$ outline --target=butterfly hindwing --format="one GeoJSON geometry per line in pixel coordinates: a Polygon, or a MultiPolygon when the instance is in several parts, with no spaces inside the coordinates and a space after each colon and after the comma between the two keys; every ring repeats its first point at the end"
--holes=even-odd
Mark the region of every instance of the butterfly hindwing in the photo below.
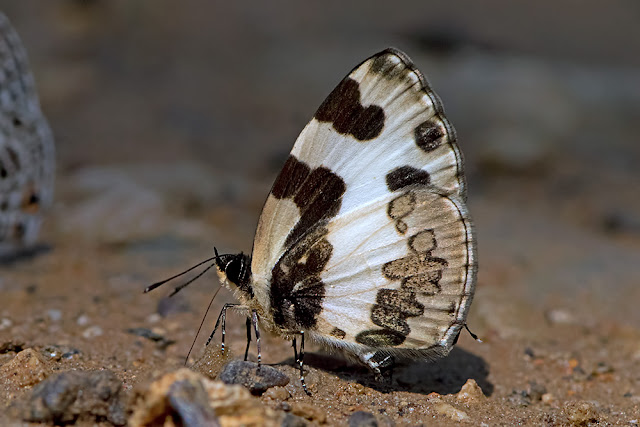
{"type": "Polygon", "coordinates": [[[472,230],[465,205],[465,186],[461,154],[455,142],[455,132],[445,117],[439,100],[406,55],[394,49],[388,49],[360,63],[328,96],[299,137],[265,204],[257,229],[251,265],[253,289],[271,327],[286,335],[305,330],[321,341],[346,348],[387,348],[421,349],[440,346],[447,351],[464,322],[473,293],[475,274],[475,254],[472,230]]]}
{"type": "Polygon", "coordinates": [[[322,336],[330,335],[344,343],[330,340],[332,344],[349,346],[355,344],[376,348],[424,349],[449,346],[464,323],[473,293],[475,274],[475,250],[472,229],[464,203],[456,196],[440,194],[432,188],[413,185],[388,195],[330,221],[328,240],[336,250],[321,276],[326,289],[319,331],[322,336]]]}

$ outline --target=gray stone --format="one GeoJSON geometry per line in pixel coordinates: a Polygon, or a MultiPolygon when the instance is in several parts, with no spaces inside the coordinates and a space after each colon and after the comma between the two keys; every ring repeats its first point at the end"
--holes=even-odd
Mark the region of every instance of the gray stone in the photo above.
{"type": "Polygon", "coordinates": [[[281,426],[284,427],[305,427],[309,425],[309,422],[304,419],[304,418],[294,415],[290,413],[285,413],[284,417],[283,418],[281,426]]]}
{"type": "Polygon", "coordinates": [[[53,375],[36,385],[22,409],[22,416],[25,421],[36,422],[61,423],[72,423],[79,419],[86,419],[94,420],[106,419],[117,426],[126,424],[125,410],[121,395],[122,383],[111,371],[105,370],[103,371],[72,371],[64,372],[53,375]]]}
{"type": "Polygon", "coordinates": [[[356,411],[350,416],[349,421],[349,427],[378,427],[378,423],[376,417],[371,413],[363,411],[356,411]]]}
{"type": "Polygon", "coordinates": [[[286,386],[289,382],[289,377],[272,367],[263,365],[259,366],[257,363],[246,361],[235,360],[228,363],[224,366],[220,374],[219,379],[227,384],[239,384],[244,386],[250,390],[252,394],[257,395],[264,393],[268,388],[276,386],[286,386]]]}
{"type": "Polygon", "coordinates": [[[219,421],[209,403],[208,396],[201,383],[185,380],[173,382],[169,388],[168,401],[180,420],[182,425],[196,427],[200,426],[204,427],[208,426],[213,427],[220,425],[219,421]]]}

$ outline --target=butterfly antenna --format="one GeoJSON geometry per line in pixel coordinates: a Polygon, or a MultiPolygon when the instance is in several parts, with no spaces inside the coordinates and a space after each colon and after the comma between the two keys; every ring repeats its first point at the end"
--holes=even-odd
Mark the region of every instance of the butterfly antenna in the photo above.
{"type": "Polygon", "coordinates": [[[187,355],[185,359],[185,366],[186,366],[191,353],[195,345],[197,338],[206,319],[208,312],[210,309],[214,300],[221,288],[222,287],[218,287],[210,301],[208,306],[206,310],[200,325],[195,336],[191,346],[187,355]]]}
{"type": "MultiPolygon", "coordinates": [[[[173,276],[163,280],[155,283],[149,286],[144,289],[144,293],[147,293],[174,279],[179,277],[206,263],[216,260],[219,256],[216,250],[216,255],[201,262],[195,265],[184,271],[173,276]]],[[[182,289],[183,286],[179,288],[182,289]]],[[[189,283],[192,281],[188,282],[189,283]]]]}

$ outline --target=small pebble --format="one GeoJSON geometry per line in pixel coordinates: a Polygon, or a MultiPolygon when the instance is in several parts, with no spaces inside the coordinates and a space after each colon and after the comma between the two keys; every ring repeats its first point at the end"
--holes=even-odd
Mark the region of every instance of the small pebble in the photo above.
{"type": "Polygon", "coordinates": [[[550,393],[546,393],[541,396],[541,400],[544,404],[548,405],[552,405],[555,401],[555,396],[552,394],[550,393]]]}
{"type": "Polygon", "coordinates": [[[572,313],[565,309],[554,309],[546,312],[545,315],[549,323],[554,324],[572,324],[576,323],[576,319],[572,313]]]}
{"type": "Polygon", "coordinates": [[[78,418],[90,416],[97,422],[105,419],[116,425],[122,425],[126,423],[125,409],[121,392],[123,388],[122,383],[113,372],[106,370],[98,371],[70,371],[54,374],[34,387],[31,395],[22,407],[22,416],[25,421],[61,424],[74,423],[78,418]]]}
{"type": "Polygon", "coordinates": [[[291,405],[287,402],[283,401],[284,402],[280,402],[277,406],[277,409],[281,410],[285,412],[290,412],[292,408],[291,409],[291,405]]]}
{"type": "Polygon", "coordinates": [[[99,326],[95,325],[86,329],[82,332],[82,336],[87,339],[89,339],[100,336],[103,334],[103,329],[99,326]]]}
{"type": "Polygon", "coordinates": [[[64,359],[71,359],[75,357],[75,356],[79,356],[83,353],[80,350],[71,348],[69,351],[64,352],[61,357],[64,359]]]}
{"type": "Polygon", "coordinates": [[[142,337],[154,342],[157,343],[160,349],[166,349],[170,345],[174,344],[175,341],[164,337],[164,331],[159,329],[157,330],[153,330],[146,328],[142,328],[130,328],[125,331],[128,333],[142,337]]]}
{"type": "Polygon", "coordinates": [[[304,418],[294,415],[290,413],[286,413],[283,418],[282,420],[281,427],[305,427],[309,425],[309,421],[308,423],[304,418]]]}
{"type": "Polygon", "coordinates": [[[586,424],[598,421],[598,414],[596,408],[592,403],[584,401],[577,402],[568,402],[563,409],[563,413],[567,418],[571,426],[572,425],[586,425],[586,424]]]}
{"type": "Polygon", "coordinates": [[[529,394],[524,390],[512,390],[512,392],[507,398],[508,402],[512,405],[518,407],[527,407],[532,403],[529,394]]]}
{"type": "Polygon", "coordinates": [[[180,425],[191,426],[220,426],[219,421],[213,409],[209,403],[208,395],[200,381],[183,380],[175,381],[169,388],[167,398],[175,414],[172,418],[178,418],[180,425]]]}
{"type": "Polygon", "coordinates": [[[72,358],[76,355],[82,354],[79,350],[74,348],[62,345],[54,345],[45,346],[41,351],[44,356],[56,361],[60,361],[62,359],[68,359],[72,358]]]}
{"type": "Polygon", "coordinates": [[[260,400],[253,397],[246,388],[236,385],[227,385],[219,381],[212,381],[202,375],[185,368],[166,374],[152,383],[142,392],[133,409],[133,413],[127,423],[132,427],[142,427],[171,425],[210,426],[218,425],[227,426],[273,426],[280,425],[283,415],[264,405],[260,400]],[[207,407],[211,407],[217,420],[212,419],[207,407]],[[193,410],[197,412],[197,418],[190,418],[193,410]],[[206,399],[198,390],[203,389],[206,393],[206,399]],[[168,420],[176,420],[170,424],[164,424],[168,420]]]}
{"type": "Polygon", "coordinates": [[[3,318],[1,319],[0,320],[0,330],[3,330],[13,325],[12,321],[8,318],[3,318]]]}
{"type": "Polygon", "coordinates": [[[244,386],[250,390],[252,394],[257,395],[264,393],[268,389],[275,386],[286,386],[289,382],[289,378],[284,374],[275,368],[265,365],[259,366],[255,362],[235,360],[226,364],[223,368],[219,376],[220,380],[227,384],[239,384],[244,386]]]}
{"type": "Polygon", "coordinates": [[[50,373],[51,369],[39,352],[31,348],[28,348],[18,353],[8,362],[0,366],[0,379],[6,381],[5,384],[12,384],[19,387],[28,387],[43,381],[50,373]]]}
{"type": "Polygon", "coordinates": [[[326,420],[326,414],[325,410],[310,404],[298,402],[294,402],[296,403],[291,403],[291,413],[317,423],[324,423],[326,420]]]}
{"type": "Polygon", "coordinates": [[[600,375],[614,372],[614,368],[610,365],[605,362],[599,362],[596,367],[591,374],[596,375],[600,375]]]}
{"type": "Polygon", "coordinates": [[[545,386],[534,381],[530,381],[529,386],[527,392],[532,402],[540,401],[542,397],[547,391],[545,386]]]}
{"type": "Polygon", "coordinates": [[[77,318],[76,322],[78,326],[85,326],[89,324],[90,320],[88,316],[83,314],[77,318]]]}
{"type": "Polygon", "coordinates": [[[364,411],[357,411],[352,414],[349,419],[349,427],[378,427],[378,422],[376,418],[372,413],[364,411]]]}
{"type": "Polygon", "coordinates": [[[440,414],[444,415],[455,421],[463,421],[469,418],[468,414],[465,412],[456,408],[449,404],[442,402],[434,404],[433,409],[440,414]]]}
{"type": "Polygon", "coordinates": [[[477,402],[481,400],[485,397],[483,392],[474,379],[468,379],[459,392],[458,391],[457,398],[458,400],[470,403],[477,402]]]}
{"type": "Polygon", "coordinates": [[[49,319],[53,322],[58,322],[60,321],[62,317],[62,313],[60,310],[54,309],[49,309],[51,310],[47,310],[47,315],[49,319]]]}
{"type": "Polygon", "coordinates": [[[153,313],[148,316],[147,315],[146,322],[148,323],[152,323],[150,324],[156,323],[160,321],[162,317],[157,313],[153,313]]]}
{"type": "Polygon", "coordinates": [[[278,401],[282,401],[287,399],[291,397],[289,391],[285,388],[281,386],[276,386],[267,390],[263,395],[263,397],[268,398],[272,400],[278,401]]]}

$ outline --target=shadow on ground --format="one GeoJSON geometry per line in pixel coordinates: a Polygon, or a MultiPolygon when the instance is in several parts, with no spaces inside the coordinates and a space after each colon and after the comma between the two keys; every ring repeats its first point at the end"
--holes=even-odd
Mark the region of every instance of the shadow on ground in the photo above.
{"type": "Polygon", "coordinates": [[[0,266],[4,267],[8,267],[12,266],[21,262],[25,262],[30,261],[43,254],[49,253],[53,248],[51,245],[43,244],[36,244],[29,247],[19,249],[13,252],[5,254],[0,254],[0,266]]]}
{"type": "MultiPolygon", "coordinates": [[[[304,361],[306,366],[331,373],[348,382],[356,382],[384,393],[399,391],[426,394],[434,392],[443,395],[458,393],[468,379],[474,379],[485,395],[489,396],[493,393],[494,387],[488,380],[489,368],[484,359],[462,349],[454,348],[448,356],[442,359],[431,362],[426,360],[407,362],[399,362],[387,373],[382,381],[377,381],[374,374],[365,367],[353,364],[337,356],[318,353],[306,353],[304,361]]],[[[295,366],[293,357],[281,363],[295,366]]]]}

